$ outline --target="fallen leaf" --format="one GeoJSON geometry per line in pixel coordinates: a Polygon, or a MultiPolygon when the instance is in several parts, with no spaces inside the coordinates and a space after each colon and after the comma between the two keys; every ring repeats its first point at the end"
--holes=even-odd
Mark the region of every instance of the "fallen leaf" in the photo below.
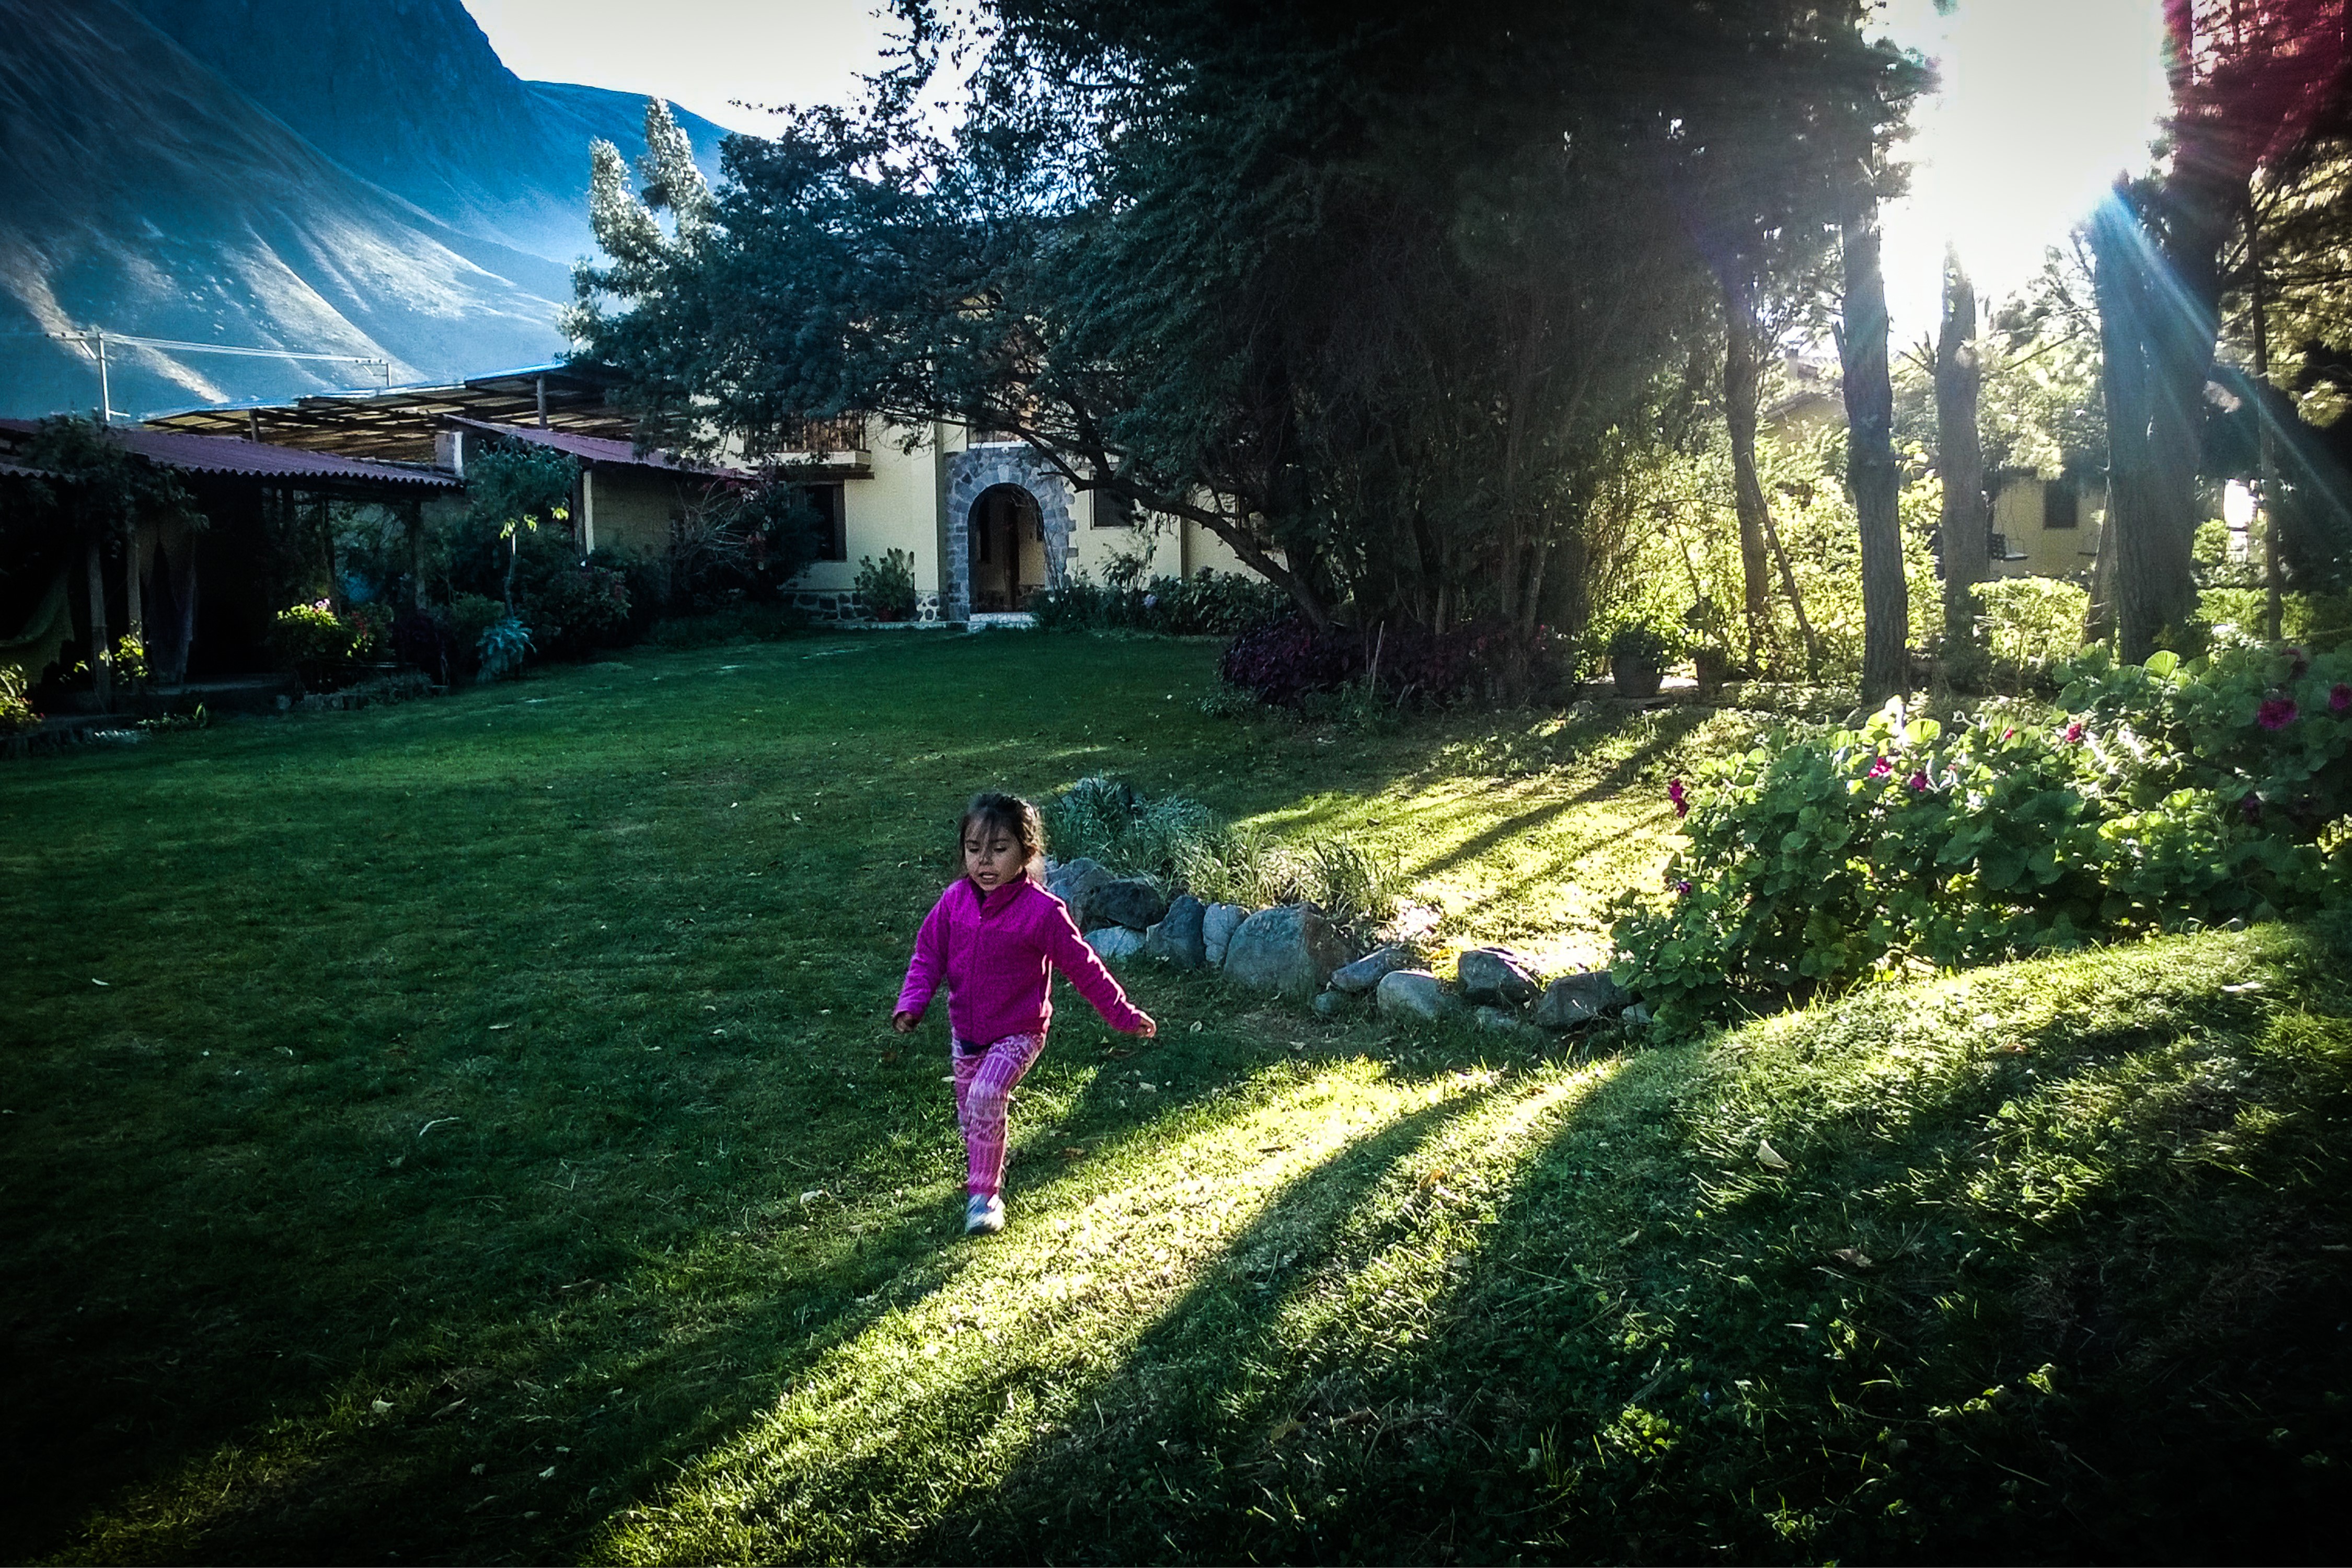
{"type": "Polygon", "coordinates": [[[1874,1267],[1874,1261],[1858,1247],[1846,1247],[1832,1251],[1829,1256],[1850,1268],[1859,1270],[1868,1269],[1874,1267]]]}
{"type": "Polygon", "coordinates": [[[551,1466],[540,1472],[540,1479],[543,1480],[552,1478],[556,1471],[556,1467],[551,1466]]]}
{"type": "Polygon", "coordinates": [[[485,1474],[487,1470],[487,1462],[478,1462],[471,1467],[470,1474],[478,1477],[485,1474]]]}
{"type": "Polygon", "coordinates": [[[1756,1156],[1757,1161],[1769,1170],[1780,1172],[1790,1169],[1790,1163],[1770,1144],[1768,1138],[1759,1137],[1756,1156]]]}
{"type": "Polygon", "coordinates": [[[2009,1042],[1989,1047],[1987,1054],[2011,1056],[2021,1056],[2028,1053],[2029,1047],[2021,1042],[2009,1042]]]}
{"type": "Polygon", "coordinates": [[[1275,1426],[1268,1434],[1267,1441],[1269,1445],[1277,1444],[1297,1434],[1303,1429],[1301,1422],[1294,1418],[1286,1418],[1275,1426]]]}
{"type": "Polygon", "coordinates": [[[514,1026],[510,1022],[488,1026],[489,1032],[496,1032],[509,1029],[514,1026]]]}
{"type": "Polygon", "coordinates": [[[380,1415],[391,1412],[395,1406],[390,1402],[380,1398],[373,1401],[371,1407],[373,1413],[380,1415]]]}
{"type": "Polygon", "coordinates": [[[1202,1031],[1203,1025],[1202,1021],[1195,1021],[1190,1026],[1189,1032],[1196,1034],[1202,1031]]]}

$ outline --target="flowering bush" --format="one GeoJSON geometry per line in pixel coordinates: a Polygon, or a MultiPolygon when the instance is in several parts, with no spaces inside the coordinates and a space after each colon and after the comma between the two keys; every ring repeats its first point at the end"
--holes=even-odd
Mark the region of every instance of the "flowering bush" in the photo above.
{"type": "Polygon", "coordinates": [[[2043,727],[1908,719],[1897,700],[1857,729],[1757,749],[1682,799],[1687,844],[1669,868],[1663,900],[1621,900],[1615,929],[1618,978],[1653,1002],[1664,1021],[1686,1024],[1837,989],[1909,960],[1944,968],[1989,963],[2032,952],[2232,918],[2261,919],[2316,910],[2352,892],[2352,654],[2309,658],[2294,649],[2235,647],[2189,666],[2161,653],[2143,667],[2118,666],[2100,648],[2064,669],[2063,721],[2043,727]]]}
{"type": "Polygon", "coordinates": [[[42,715],[33,710],[26,695],[27,688],[22,669],[12,664],[0,664],[0,737],[33,730],[42,722],[42,715]]]}
{"type": "Polygon", "coordinates": [[[342,616],[336,613],[328,600],[321,599],[310,604],[295,605],[276,614],[271,642],[280,659],[298,675],[307,690],[329,690],[346,684],[354,678],[353,664],[375,651],[390,624],[390,615],[383,605],[360,606],[342,616]]]}

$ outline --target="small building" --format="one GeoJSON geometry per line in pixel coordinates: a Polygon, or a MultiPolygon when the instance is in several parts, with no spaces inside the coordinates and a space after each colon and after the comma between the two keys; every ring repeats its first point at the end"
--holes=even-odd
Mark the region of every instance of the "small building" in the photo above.
{"type": "Polygon", "coordinates": [[[861,564],[898,550],[913,563],[919,621],[1022,611],[1040,589],[1085,574],[1097,581],[1134,564],[1143,576],[1249,572],[1227,544],[1196,521],[1139,518],[1118,502],[1076,485],[1027,446],[942,423],[908,429],[858,413],[797,420],[782,451],[766,469],[698,466],[668,453],[635,449],[634,422],[608,401],[611,379],[573,366],[546,365],[505,372],[460,383],[304,397],[288,405],[196,408],[148,420],[156,429],[246,436],[308,449],[429,466],[450,479],[460,479],[471,441],[522,440],[566,451],[583,465],[573,514],[581,545],[661,552],[708,500],[709,486],[781,479],[802,488],[825,522],[818,559],[787,587],[794,604],[821,621],[864,619],[855,588],[861,564]]]}
{"type": "Polygon", "coordinates": [[[2105,509],[2105,493],[2071,470],[2045,479],[2032,469],[2011,468],[1996,471],[1987,487],[1992,494],[1991,548],[1993,575],[2007,577],[2041,576],[2085,581],[2095,564],[2105,509]]]}

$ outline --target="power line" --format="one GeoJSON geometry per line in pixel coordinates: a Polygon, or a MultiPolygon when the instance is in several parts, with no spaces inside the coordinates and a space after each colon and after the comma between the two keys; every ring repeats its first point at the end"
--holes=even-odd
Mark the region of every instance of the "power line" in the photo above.
{"type": "Polygon", "coordinates": [[[363,364],[378,368],[388,389],[391,379],[391,361],[386,356],[358,356],[169,340],[93,329],[84,331],[41,333],[50,340],[73,342],[91,353],[100,375],[100,423],[110,424],[116,411],[111,408],[107,348],[110,342],[187,353],[201,353],[247,357],[363,364]]]}

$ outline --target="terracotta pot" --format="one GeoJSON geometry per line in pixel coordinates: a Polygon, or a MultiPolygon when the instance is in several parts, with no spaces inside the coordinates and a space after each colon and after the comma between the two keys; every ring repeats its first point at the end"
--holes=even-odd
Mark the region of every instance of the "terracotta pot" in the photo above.
{"type": "Polygon", "coordinates": [[[1659,690],[1664,673],[1663,668],[1655,662],[1626,658],[1616,658],[1612,659],[1612,674],[1618,695],[1629,698],[1647,698],[1655,696],[1659,690]]]}

